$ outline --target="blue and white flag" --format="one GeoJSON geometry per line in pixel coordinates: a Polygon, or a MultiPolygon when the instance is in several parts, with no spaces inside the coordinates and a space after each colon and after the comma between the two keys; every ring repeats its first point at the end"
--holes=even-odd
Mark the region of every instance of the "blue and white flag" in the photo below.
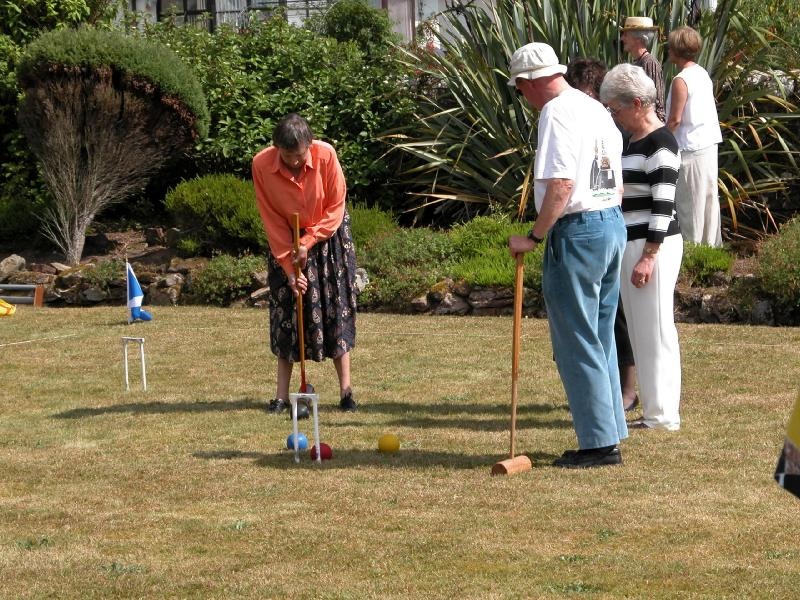
{"type": "Polygon", "coordinates": [[[142,303],[144,296],[142,289],[130,264],[126,260],[127,284],[127,306],[130,311],[128,322],[129,324],[135,321],[152,321],[152,315],[141,308],[142,303]]]}

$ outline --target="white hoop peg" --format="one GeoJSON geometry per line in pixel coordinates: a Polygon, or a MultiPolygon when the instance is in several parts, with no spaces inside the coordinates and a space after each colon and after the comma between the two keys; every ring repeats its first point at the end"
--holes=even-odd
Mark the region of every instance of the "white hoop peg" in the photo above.
{"type": "Polygon", "coordinates": [[[144,347],[145,339],[140,337],[126,337],[124,336],[121,338],[123,350],[123,362],[126,391],[130,391],[128,353],[128,344],[131,343],[138,344],[139,348],[141,369],[141,378],[143,391],[147,391],[146,369],[145,358],[145,352],[144,347]]]}

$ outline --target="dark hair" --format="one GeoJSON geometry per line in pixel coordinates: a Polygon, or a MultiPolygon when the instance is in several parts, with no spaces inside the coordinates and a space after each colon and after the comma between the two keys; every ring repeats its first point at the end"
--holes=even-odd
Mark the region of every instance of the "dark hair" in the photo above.
{"type": "Polygon", "coordinates": [[[301,146],[310,145],[313,139],[313,134],[307,121],[302,117],[295,113],[291,113],[280,120],[273,130],[272,143],[276,146],[288,150],[294,150],[301,146]]]}
{"type": "Polygon", "coordinates": [[[599,100],[600,87],[607,70],[605,64],[601,61],[591,58],[583,58],[573,60],[568,64],[565,76],[568,83],[573,87],[599,100]]]}

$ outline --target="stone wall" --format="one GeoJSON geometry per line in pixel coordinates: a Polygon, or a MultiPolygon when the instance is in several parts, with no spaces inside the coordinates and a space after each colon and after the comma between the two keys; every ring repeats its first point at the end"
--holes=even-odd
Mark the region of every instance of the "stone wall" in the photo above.
{"type": "MultiPolygon", "coordinates": [[[[675,317],[677,322],[698,323],[746,323],[760,325],[796,325],[799,321],[796,315],[781,314],[769,299],[759,298],[757,277],[749,272],[734,276],[719,274],[710,287],[692,287],[679,282],[675,292],[675,317]],[[732,297],[730,289],[734,288],[752,291],[743,295],[748,301],[732,297]]],[[[28,264],[23,257],[13,254],[0,261],[0,283],[45,285],[45,304],[51,306],[126,305],[126,282],[123,276],[100,285],[92,274],[103,261],[95,258],[72,268],[57,262],[28,264]]],[[[207,258],[179,258],[164,246],[153,245],[146,248],[129,259],[145,294],[144,305],[161,306],[197,303],[191,294],[191,278],[209,263],[207,258]]],[[[484,316],[511,315],[513,311],[513,289],[477,287],[449,279],[436,283],[427,293],[411,301],[405,312],[419,314],[484,316]]],[[[266,308],[268,292],[266,272],[253,273],[253,284],[248,296],[235,305],[266,308]]],[[[523,299],[523,314],[528,317],[545,318],[544,304],[539,291],[525,288],[523,299]]],[[[359,268],[357,286],[362,289],[369,284],[369,277],[359,268]]]]}

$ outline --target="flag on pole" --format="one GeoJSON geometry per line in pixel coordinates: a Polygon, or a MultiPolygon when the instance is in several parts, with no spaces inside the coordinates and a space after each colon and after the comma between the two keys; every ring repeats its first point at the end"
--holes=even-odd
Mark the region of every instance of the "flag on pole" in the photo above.
{"type": "Polygon", "coordinates": [[[775,478],[779,485],[796,496],[800,497],[800,395],[798,395],[788,426],[783,449],[779,459],[775,474],[775,478]]]}
{"type": "Polygon", "coordinates": [[[129,324],[135,321],[152,321],[152,315],[141,308],[142,303],[144,296],[142,289],[130,264],[126,260],[127,299],[127,306],[130,311],[128,319],[129,324]]]}

